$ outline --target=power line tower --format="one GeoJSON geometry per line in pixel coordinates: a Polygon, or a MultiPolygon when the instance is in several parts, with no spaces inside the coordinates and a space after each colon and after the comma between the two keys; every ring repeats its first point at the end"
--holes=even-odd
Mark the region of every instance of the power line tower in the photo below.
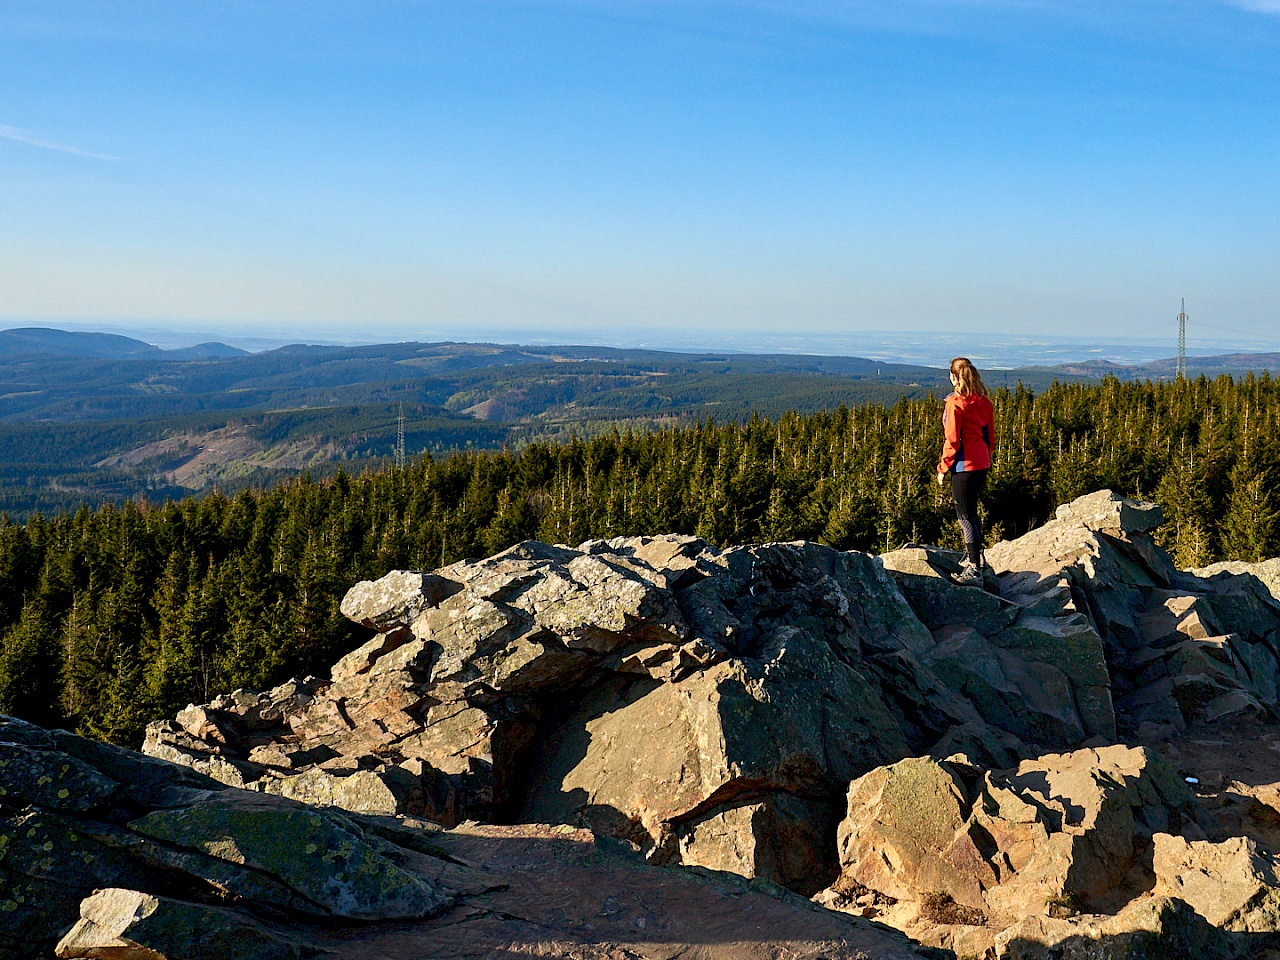
{"type": "Polygon", "coordinates": [[[1186,377],[1186,322],[1188,318],[1185,309],[1185,298],[1183,298],[1180,314],[1178,316],[1179,329],[1178,340],[1178,349],[1176,369],[1176,378],[1181,379],[1186,377]]]}
{"type": "Polygon", "coordinates": [[[395,452],[395,465],[397,469],[403,469],[406,464],[404,417],[403,404],[401,403],[399,407],[397,438],[397,442],[395,452]]]}

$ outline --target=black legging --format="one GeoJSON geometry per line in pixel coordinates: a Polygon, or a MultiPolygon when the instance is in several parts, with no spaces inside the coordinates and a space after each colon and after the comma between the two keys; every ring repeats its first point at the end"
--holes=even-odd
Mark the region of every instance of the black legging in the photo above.
{"type": "Polygon", "coordinates": [[[951,486],[957,516],[962,532],[968,557],[973,563],[979,563],[984,545],[982,528],[978,510],[978,502],[985,488],[988,470],[978,470],[952,473],[951,486]]]}

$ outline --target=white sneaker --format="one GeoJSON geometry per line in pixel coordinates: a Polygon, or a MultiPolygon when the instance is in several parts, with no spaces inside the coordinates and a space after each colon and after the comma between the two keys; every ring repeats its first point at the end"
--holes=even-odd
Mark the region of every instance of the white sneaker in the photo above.
{"type": "Polygon", "coordinates": [[[956,584],[964,586],[982,586],[984,582],[984,577],[980,568],[967,558],[962,561],[959,573],[954,576],[953,580],[956,584]]]}

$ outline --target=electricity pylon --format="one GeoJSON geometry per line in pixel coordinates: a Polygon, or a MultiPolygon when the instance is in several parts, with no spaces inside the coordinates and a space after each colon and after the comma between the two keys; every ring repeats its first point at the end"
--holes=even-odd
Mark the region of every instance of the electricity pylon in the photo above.
{"type": "Polygon", "coordinates": [[[397,440],[395,452],[395,465],[397,469],[403,469],[406,464],[405,439],[404,416],[403,405],[401,402],[399,409],[397,440]]]}
{"type": "Polygon", "coordinates": [[[1185,309],[1185,299],[1183,297],[1181,311],[1177,318],[1179,323],[1178,346],[1176,369],[1176,378],[1181,379],[1186,377],[1186,322],[1188,318],[1185,309]]]}

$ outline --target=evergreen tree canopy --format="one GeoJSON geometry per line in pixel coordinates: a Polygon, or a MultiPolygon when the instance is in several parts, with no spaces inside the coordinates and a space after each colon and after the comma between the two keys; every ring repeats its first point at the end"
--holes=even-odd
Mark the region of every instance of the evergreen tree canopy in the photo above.
{"type": "MultiPolygon", "coordinates": [[[[931,481],[941,441],[940,402],[929,398],[732,424],[707,423],[640,434],[612,434],[497,453],[462,453],[356,477],[341,473],[322,482],[303,477],[270,489],[186,499],[158,506],[130,503],[15,523],[0,518],[0,710],[136,746],[146,722],[240,686],[262,687],[322,670],[366,635],[340,615],[339,602],[350,585],[397,568],[429,569],[467,557],[485,556],[527,538],[574,544],[589,538],[675,532],[699,535],[717,544],[813,538],[841,549],[880,551],[911,541],[960,546],[950,495],[931,481]]],[[[995,395],[999,439],[983,509],[991,539],[1016,536],[1048,519],[1057,505],[1100,487],[1161,502],[1169,521],[1157,534],[1181,565],[1196,565],[1227,555],[1249,560],[1280,554],[1277,427],[1280,388],[1266,375],[1261,378],[1055,386],[1036,397],[1021,387],[995,395]]]]}

